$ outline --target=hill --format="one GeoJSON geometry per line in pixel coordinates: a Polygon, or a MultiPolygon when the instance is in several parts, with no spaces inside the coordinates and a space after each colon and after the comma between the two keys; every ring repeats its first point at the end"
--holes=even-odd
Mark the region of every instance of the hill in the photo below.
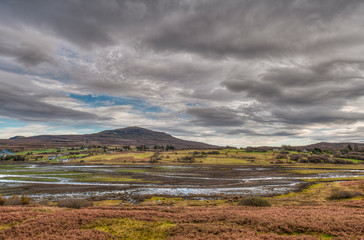
{"type": "Polygon", "coordinates": [[[339,143],[338,143],[321,142],[317,143],[301,147],[302,148],[304,148],[308,150],[316,148],[326,149],[335,150],[339,150],[347,148],[348,145],[351,145],[353,148],[356,147],[360,149],[363,149],[364,147],[364,143],[343,142],[339,143]]]}
{"type": "Polygon", "coordinates": [[[152,147],[156,145],[164,146],[168,145],[172,145],[177,148],[216,148],[217,146],[207,144],[200,142],[189,141],[180,139],[163,132],[154,131],[138,127],[128,127],[123,129],[108,130],[93,134],[75,135],[42,135],[38,136],[4,139],[0,139],[0,148],[3,149],[32,148],[43,147],[41,148],[60,147],[73,147],[86,145],[119,146],[128,145],[132,146],[145,145],[152,147]]]}

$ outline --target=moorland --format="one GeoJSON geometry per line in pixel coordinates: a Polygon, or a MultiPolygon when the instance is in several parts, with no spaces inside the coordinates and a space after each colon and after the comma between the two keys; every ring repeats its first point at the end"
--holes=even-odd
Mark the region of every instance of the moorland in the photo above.
{"type": "Polygon", "coordinates": [[[287,146],[275,147],[256,147],[236,148],[230,147],[184,148],[170,144],[162,144],[118,145],[86,145],[82,143],[78,145],[61,147],[57,146],[48,147],[31,145],[9,149],[10,154],[0,157],[0,239],[226,239],[363,239],[364,233],[364,157],[364,150],[360,144],[326,144],[298,147],[287,146]]]}

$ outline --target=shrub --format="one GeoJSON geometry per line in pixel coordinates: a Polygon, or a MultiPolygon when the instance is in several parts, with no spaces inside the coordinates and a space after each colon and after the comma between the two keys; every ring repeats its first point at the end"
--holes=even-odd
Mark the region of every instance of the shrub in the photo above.
{"type": "Polygon", "coordinates": [[[159,160],[163,160],[162,159],[160,156],[160,152],[156,151],[152,157],[151,155],[150,162],[150,163],[155,164],[153,163],[158,163],[159,160]]]}
{"type": "Polygon", "coordinates": [[[193,163],[195,162],[195,158],[192,156],[185,156],[183,157],[178,159],[179,162],[188,163],[193,163]]]}
{"type": "Polygon", "coordinates": [[[220,152],[218,151],[211,151],[207,152],[207,154],[220,154],[220,152]]]}
{"type": "Polygon", "coordinates": [[[51,206],[51,201],[50,201],[46,199],[43,199],[39,201],[38,204],[42,206],[51,206]]]}
{"type": "Polygon", "coordinates": [[[6,200],[5,205],[22,205],[22,203],[20,197],[18,195],[14,195],[12,196],[6,200]]]}
{"type": "Polygon", "coordinates": [[[334,159],[332,160],[336,163],[334,164],[354,164],[354,162],[346,160],[340,159],[334,159]]]}
{"type": "Polygon", "coordinates": [[[285,154],[278,154],[276,157],[276,159],[286,159],[287,157],[287,155],[285,154]]]}
{"type": "Polygon", "coordinates": [[[0,205],[4,205],[6,201],[4,198],[2,198],[1,194],[0,197],[0,205]]]}
{"type": "Polygon", "coordinates": [[[290,160],[297,161],[304,158],[306,158],[309,156],[306,154],[291,154],[290,156],[290,160]]]}
{"type": "Polygon", "coordinates": [[[238,202],[238,205],[251,206],[263,207],[267,207],[271,206],[271,203],[267,200],[261,197],[248,197],[243,199],[238,202]]]}
{"type": "Polygon", "coordinates": [[[57,205],[60,207],[64,207],[71,208],[79,209],[83,207],[89,207],[93,206],[93,202],[85,199],[63,199],[65,200],[60,200],[57,205]]]}
{"type": "Polygon", "coordinates": [[[30,202],[30,198],[27,196],[23,194],[20,198],[21,204],[24,205],[28,205],[30,202]]]}
{"type": "Polygon", "coordinates": [[[358,196],[362,196],[363,194],[359,192],[353,192],[342,190],[334,189],[331,194],[328,198],[328,200],[336,200],[352,198],[358,196]]]}

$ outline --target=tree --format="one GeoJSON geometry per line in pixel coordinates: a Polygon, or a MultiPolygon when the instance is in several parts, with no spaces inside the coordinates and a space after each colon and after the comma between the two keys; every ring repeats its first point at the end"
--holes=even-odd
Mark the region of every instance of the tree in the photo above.
{"type": "Polygon", "coordinates": [[[171,145],[167,145],[165,149],[167,150],[165,151],[171,150],[175,150],[175,147],[171,145]]]}
{"type": "Polygon", "coordinates": [[[145,150],[150,149],[145,145],[140,145],[135,148],[139,151],[147,151],[145,150]]]}
{"type": "Polygon", "coordinates": [[[316,146],[312,152],[314,154],[321,154],[322,152],[323,151],[319,148],[317,147],[316,146]]]}
{"type": "Polygon", "coordinates": [[[349,151],[353,151],[353,149],[351,145],[349,144],[348,144],[347,148],[349,151]]]}
{"type": "Polygon", "coordinates": [[[131,149],[132,148],[128,145],[126,145],[121,148],[126,151],[130,151],[131,149]]]}

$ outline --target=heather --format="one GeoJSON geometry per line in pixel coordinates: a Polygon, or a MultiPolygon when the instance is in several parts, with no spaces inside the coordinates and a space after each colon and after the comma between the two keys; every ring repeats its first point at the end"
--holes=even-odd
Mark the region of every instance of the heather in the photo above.
{"type": "Polygon", "coordinates": [[[0,239],[318,239],[322,238],[329,239],[361,239],[364,234],[364,207],[361,201],[348,201],[342,203],[336,202],[322,206],[277,207],[263,208],[230,205],[226,206],[205,207],[189,206],[185,207],[173,206],[144,206],[94,207],[70,210],[66,208],[29,206],[4,206],[0,208],[0,224],[3,228],[0,232],[0,239]]]}

